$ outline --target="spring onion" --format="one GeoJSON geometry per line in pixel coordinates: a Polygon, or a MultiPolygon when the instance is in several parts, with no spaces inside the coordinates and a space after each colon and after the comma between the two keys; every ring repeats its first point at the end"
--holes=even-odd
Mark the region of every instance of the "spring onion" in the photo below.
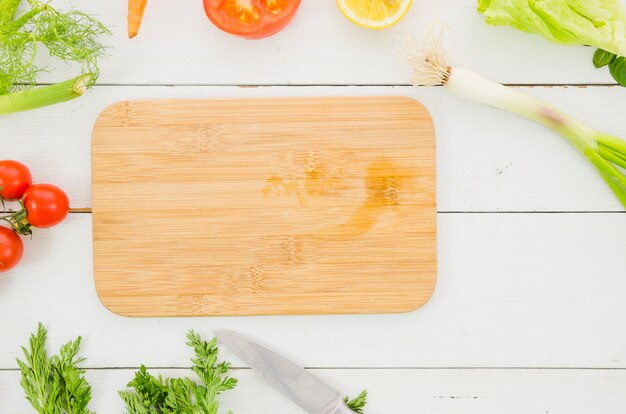
{"type": "Polygon", "coordinates": [[[463,98],[509,111],[550,128],[564,137],[590,161],[615,194],[625,208],[626,206],[626,176],[623,169],[626,169],[626,141],[610,135],[593,130],[568,114],[549,104],[517,90],[492,81],[470,70],[449,65],[440,38],[431,32],[428,36],[422,49],[418,49],[408,41],[399,46],[400,55],[411,63],[413,71],[412,85],[421,86],[443,85],[454,94],[463,98]]]}

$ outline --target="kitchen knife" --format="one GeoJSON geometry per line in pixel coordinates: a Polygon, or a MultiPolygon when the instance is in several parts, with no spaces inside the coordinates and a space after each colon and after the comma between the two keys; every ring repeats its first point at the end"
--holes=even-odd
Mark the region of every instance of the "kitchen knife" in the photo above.
{"type": "Polygon", "coordinates": [[[352,410],[346,406],[339,392],[335,390],[303,368],[265,347],[236,333],[228,331],[216,331],[215,334],[219,341],[273,386],[310,414],[355,414],[352,410]]]}

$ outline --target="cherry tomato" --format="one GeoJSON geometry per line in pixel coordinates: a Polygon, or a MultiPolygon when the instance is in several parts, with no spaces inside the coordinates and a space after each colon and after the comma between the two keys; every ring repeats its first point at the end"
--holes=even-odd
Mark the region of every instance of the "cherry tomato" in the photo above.
{"type": "Polygon", "coordinates": [[[19,162],[11,160],[2,160],[0,163],[0,196],[6,200],[16,200],[21,199],[25,191],[32,183],[32,178],[29,169],[23,164],[19,162]]]}
{"type": "Polygon", "coordinates": [[[23,243],[19,235],[12,230],[6,227],[0,226],[0,273],[8,271],[17,265],[21,259],[23,254],[23,243]]]}
{"type": "Polygon", "coordinates": [[[299,7],[301,0],[203,0],[205,12],[210,20],[221,30],[238,36],[250,39],[260,39],[276,33],[286,26],[292,19],[299,7]]]}
{"type": "Polygon", "coordinates": [[[40,228],[46,228],[51,227],[63,221],[66,217],[69,211],[69,200],[66,194],[59,188],[53,185],[47,184],[35,184],[28,188],[24,194],[23,203],[27,213],[27,220],[32,226],[40,228]]]}

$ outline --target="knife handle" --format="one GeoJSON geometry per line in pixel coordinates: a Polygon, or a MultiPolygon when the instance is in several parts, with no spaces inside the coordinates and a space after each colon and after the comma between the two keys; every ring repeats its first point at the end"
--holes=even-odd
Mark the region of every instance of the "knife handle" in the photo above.
{"type": "Polygon", "coordinates": [[[341,402],[337,408],[329,414],[355,414],[355,412],[350,409],[345,403],[341,402]]]}

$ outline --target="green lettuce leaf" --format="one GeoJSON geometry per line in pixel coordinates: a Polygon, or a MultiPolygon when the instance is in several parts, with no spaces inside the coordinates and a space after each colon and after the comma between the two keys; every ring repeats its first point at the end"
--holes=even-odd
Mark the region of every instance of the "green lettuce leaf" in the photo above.
{"type": "Polygon", "coordinates": [[[570,45],[587,45],[596,47],[620,56],[626,55],[626,7],[621,0],[478,0],[478,10],[485,15],[487,23],[491,25],[507,25],[526,32],[540,34],[555,43],[570,45]]]}

